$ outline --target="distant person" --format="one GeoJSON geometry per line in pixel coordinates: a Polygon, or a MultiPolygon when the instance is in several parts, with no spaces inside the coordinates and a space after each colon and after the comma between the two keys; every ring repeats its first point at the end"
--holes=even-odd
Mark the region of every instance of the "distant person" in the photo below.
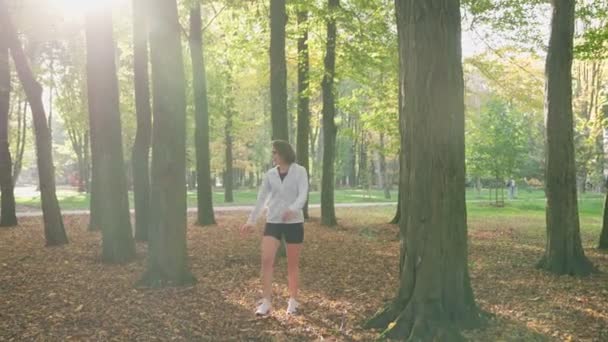
{"type": "Polygon", "coordinates": [[[512,200],[516,197],[516,182],[512,179],[510,179],[507,184],[508,188],[509,199],[512,200]]]}
{"type": "Polygon", "coordinates": [[[275,257],[280,242],[283,237],[287,244],[288,282],[290,297],[287,307],[287,314],[296,314],[299,306],[297,299],[298,291],[299,265],[299,258],[304,236],[304,218],[302,209],[306,203],[308,192],[308,176],[305,168],[295,163],[296,158],[294,150],[288,142],[278,140],[272,142],[272,159],[275,166],[266,173],[259,191],[256,204],[247,221],[241,228],[242,234],[251,231],[265,204],[267,204],[267,214],[261,249],[261,274],[263,289],[263,296],[256,310],[256,315],[268,315],[271,311],[272,280],[275,257]]]}

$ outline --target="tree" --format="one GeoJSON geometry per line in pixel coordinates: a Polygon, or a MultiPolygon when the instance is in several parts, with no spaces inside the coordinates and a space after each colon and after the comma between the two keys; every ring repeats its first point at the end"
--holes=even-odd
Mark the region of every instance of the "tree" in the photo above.
{"type": "Polygon", "coordinates": [[[477,176],[491,176],[501,185],[508,177],[512,177],[522,165],[526,150],[525,131],[525,125],[522,114],[517,112],[514,108],[509,107],[507,103],[497,98],[491,98],[481,109],[477,115],[471,113],[467,130],[467,165],[468,171],[477,176]]]}
{"type": "Polygon", "coordinates": [[[546,163],[547,229],[547,243],[544,255],[538,263],[538,267],[557,274],[584,275],[594,272],[594,267],[586,257],[581,244],[577,199],[576,178],[573,137],[572,85],[572,68],[575,0],[554,0],[553,5],[553,12],[551,26],[551,33],[546,63],[546,137],[547,159],[546,163]]]}
{"type": "MultiPolygon", "coordinates": [[[[300,8],[297,13],[298,37],[297,45],[298,49],[298,98],[297,131],[297,141],[296,148],[297,162],[305,168],[308,174],[310,169],[309,158],[310,113],[309,74],[310,66],[308,44],[308,10],[300,8]]],[[[304,217],[309,218],[307,201],[303,209],[304,217]]]]}
{"type": "Polygon", "coordinates": [[[270,26],[271,30],[270,51],[270,69],[271,79],[270,83],[271,93],[271,106],[272,140],[280,139],[288,142],[288,125],[287,102],[287,72],[285,54],[285,28],[287,21],[285,0],[270,0],[270,26]]]}
{"type": "Polygon", "coordinates": [[[176,0],[153,0],[149,2],[150,21],[156,24],[149,27],[149,35],[152,79],[153,115],[153,130],[151,176],[151,213],[148,240],[148,256],[147,269],[138,283],[144,286],[160,286],[192,284],[196,281],[190,271],[188,264],[186,233],[187,218],[186,185],[185,177],[186,169],[186,100],[184,66],[176,0]]]}
{"type": "Polygon", "coordinates": [[[67,47],[57,60],[58,64],[57,72],[59,79],[57,83],[57,95],[55,99],[57,110],[63,122],[63,127],[76,157],[78,172],[78,192],[90,192],[90,166],[89,127],[87,101],[86,76],[86,57],[84,41],[79,35],[68,41],[67,47]]]}
{"type": "Polygon", "coordinates": [[[233,92],[233,84],[231,63],[227,63],[227,69],[225,73],[226,87],[223,97],[224,111],[224,136],[225,152],[223,176],[224,196],[224,200],[226,203],[230,203],[234,202],[233,187],[234,189],[234,158],[233,154],[234,142],[233,136],[234,116],[234,108],[235,106],[233,92]]]}
{"type": "Polygon", "coordinates": [[[465,192],[464,97],[461,57],[460,0],[434,0],[430,1],[396,0],[397,21],[401,70],[399,88],[406,91],[401,93],[400,108],[403,112],[400,116],[405,129],[405,150],[400,151],[405,159],[404,185],[407,191],[403,198],[400,228],[401,235],[400,282],[396,298],[367,322],[366,327],[385,329],[382,336],[412,341],[455,340],[455,329],[476,322],[479,317],[470,283],[467,260],[467,232],[465,192]]]}
{"type": "Polygon", "coordinates": [[[0,18],[4,32],[7,36],[8,45],[20,80],[31,108],[36,140],[37,162],[39,177],[39,185],[41,193],[41,203],[42,207],[45,237],[47,246],[54,246],[69,243],[65,230],[58,201],[56,195],[52,149],[52,143],[42,100],[42,87],[35,79],[18,37],[17,32],[10,17],[7,5],[5,0],[0,0],[0,18]]]}
{"type": "Polygon", "coordinates": [[[391,187],[391,182],[388,173],[385,152],[385,137],[384,133],[380,134],[379,158],[380,167],[379,178],[381,181],[382,186],[384,191],[385,199],[390,199],[391,197],[390,191],[391,187]]]}
{"type": "Polygon", "coordinates": [[[397,203],[395,215],[393,217],[390,222],[392,224],[399,224],[401,219],[401,208],[403,200],[403,196],[405,195],[404,191],[402,187],[402,170],[404,169],[402,152],[401,154],[400,152],[399,159],[399,182],[398,186],[397,203]]]}
{"type": "Polygon", "coordinates": [[[10,68],[8,39],[6,30],[0,29],[0,189],[1,193],[0,204],[0,226],[4,227],[17,226],[17,219],[15,209],[14,187],[12,175],[12,163],[9,145],[8,128],[9,120],[11,85],[11,75],[10,68]]]}
{"type": "Polygon", "coordinates": [[[134,81],[137,123],[137,130],[132,152],[134,205],[135,209],[135,238],[139,241],[147,241],[150,216],[150,176],[149,171],[150,149],[152,122],[152,111],[150,101],[148,43],[147,33],[148,28],[147,17],[147,8],[145,0],[133,0],[133,61],[134,81]]]}
{"type": "MultiPolygon", "coordinates": [[[[608,249],[608,191],[607,191],[604,202],[603,220],[602,224],[602,228],[599,241],[598,248],[604,250],[608,249]]],[[[608,188],[608,182],[604,187],[608,188]]]]}
{"type": "Polygon", "coordinates": [[[327,29],[326,52],[324,62],[324,75],[322,83],[323,101],[323,137],[324,141],[323,154],[322,189],[321,190],[321,224],[328,226],[333,226],[337,224],[334,201],[334,193],[335,181],[334,168],[337,127],[335,123],[335,110],[334,85],[336,50],[336,13],[339,6],[339,0],[328,0],[328,12],[326,21],[327,29]]]}
{"type": "Polygon", "coordinates": [[[196,125],[195,132],[196,166],[197,186],[197,222],[201,225],[210,225],[215,224],[215,219],[213,210],[212,195],[211,173],[210,168],[210,151],[209,142],[210,138],[209,127],[209,115],[206,74],[203,50],[203,44],[200,3],[195,2],[190,12],[190,31],[189,38],[193,72],[193,78],[195,109],[195,121],[196,125]]]}
{"type": "Polygon", "coordinates": [[[27,112],[28,106],[27,97],[24,101],[20,93],[17,102],[17,132],[16,136],[17,140],[15,146],[15,153],[13,154],[15,158],[12,170],[12,176],[13,184],[14,186],[17,182],[20,174],[24,156],[26,143],[27,124],[27,112]]]}
{"type": "Polygon", "coordinates": [[[92,129],[91,134],[93,149],[93,159],[97,160],[98,171],[96,175],[98,184],[99,218],[102,234],[102,261],[108,263],[121,263],[131,261],[135,256],[135,244],[132,236],[126,178],[124,168],[119,101],[119,95],[112,22],[112,14],[110,6],[102,6],[86,14],[86,26],[87,76],[87,87],[90,125],[92,129]]]}

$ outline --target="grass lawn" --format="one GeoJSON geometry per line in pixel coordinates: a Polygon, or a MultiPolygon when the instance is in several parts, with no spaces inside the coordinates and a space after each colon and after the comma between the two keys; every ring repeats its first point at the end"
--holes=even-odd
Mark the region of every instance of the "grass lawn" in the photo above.
{"type": "MultiPolygon", "coordinates": [[[[476,190],[468,189],[467,196],[469,216],[478,213],[483,213],[489,215],[510,215],[524,213],[543,216],[545,208],[544,194],[543,190],[522,190],[518,192],[516,200],[506,200],[507,195],[505,190],[505,208],[497,208],[491,204],[488,190],[484,188],[480,194],[476,190]]],[[[383,191],[374,189],[370,191],[355,189],[337,189],[335,193],[335,203],[377,203],[396,202],[397,192],[392,190],[391,199],[385,199],[383,191]]],[[[87,210],[89,206],[89,195],[70,190],[58,190],[58,196],[62,210],[87,210]]],[[[599,193],[587,193],[579,195],[579,214],[602,215],[604,195],[599,193]]],[[[214,206],[254,205],[258,193],[253,190],[239,190],[234,193],[235,203],[225,203],[223,199],[223,191],[214,191],[214,206]]],[[[40,200],[39,195],[25,197],[17,197],[18,211],[39,210],[40,200]]],[[[188,192],[188,207],[196,207],[196,192],[188,192]]],[[[310,204],[318,204],[320,200],[320,192],[310,192],[310,204]]],[[[132,193],[130,193],[131,202],[132,204],[132,193]]]]}
{"type": "MultiPolygon", "coordinates": [[[[372,190],[370,191],[354,189],[337,189],[335,193],[335,199],[336,203],[363,203],[370,202],[374,203],[389,202],[395,202],[397,194],[395,190],[391,194],[392,199],[386,199],[382,190],[372,190]]],[[[65,210],[84,210],[89,208],[89,195],[85,193],[81,193],[71,190],[58,190],[57,193],[61,208],[65,210]]],[[[234,203],[224,203],[224,191],[214,191],[213,201],[215,206],[253,205],[257,197],[257,190],[239,190],[234,192],[234,203]]],[[[40,208],[40,196],[37,194],[33,196],[17,196],[16,201],[21,210],[36,210],[40,208]]],[[[188,203],[189,207],[197,207],[196,191],[195,192],[188,192],[188,203]]],[[[310,192],[310,203],[317,204],[320,202],[320,192],[310,192]]],[[[131,192],[130,197],[131,203],[133,203],[133,197],[131,192]]]]}
{"type": "MultiPolygon", "coordinates": [[[[372,341],[379,332],[363,330],[361,324],[394,295],[398,279],[399,244],[396,226],[386,224],[395,208],[389,207],[337,208],[339,226],[333,229],[321,227],[316,218],[306,224],[305,245],[302,256],[302,315],[290,318],[283,314],[287,296],[285,259],[278,259],[276,267],[274,298],[275,310],[271,317],[259,319],[252,314],[259,295],[259,248],[260,232],[244,237],[239,236],[238,227],[246,216],[245,212],[222,212],[217,214],[218,226],[203,228],[194,226],[192,215],[187,235],[191,270],[200,281],[193,287],[166,289],[136,289],[133,285],[145,269],[146,245],[138,243],[136,261],[125,265],[104,265],[99,262],[100,234],[87,232],[87,216],[67,216],[65,222],[71,244],[61,247],[45,248],[40,218],[22,218],[20,227],[0,230],[0,340],[31,340],[228,341],[372,341]]],[[[508,203],[505,208],[490,207],[486,202],[470,202],[469,207],[469,260],[471,279],[478,305],[492,316],[485,328],[463,332],[471,341],[608,341],[608,274],[604,273],[580,279],[554,276],[535,269],[545,245],[543,198],[508,203]]],[[[582,239],[587,256],[603,271],[608,271],[608,255],[595,250],[601,222],[601,199],[585,198],[581,202],[582,239]]],[[[313,209],[312,216],[318,218],[319,210],[313,209]]]]}

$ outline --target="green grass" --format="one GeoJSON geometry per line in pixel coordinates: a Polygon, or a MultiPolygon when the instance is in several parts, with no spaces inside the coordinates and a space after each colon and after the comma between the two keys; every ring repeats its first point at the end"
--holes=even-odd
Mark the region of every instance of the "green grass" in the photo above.
{"type": "MultiPolygon", "coordinates": [[[[545,209],[545,199],[543,190],[519,190],[516,200],[507,200],[505,191],[505,207],[495,207],[493,199],[491,202],[488,190],[484,189],[479,193],[473,189],[467,189],[467,208],[469,217],[489,216],[510,217],[515,216],[544,217],[545,209]]],[[[391,199],[385,199],[383,191],[379,190],[341,189],[337,189],[335,193],[335,203],[377,203],[396,202],[397,191],[391,191],[391,199]]],[[[598,218],[602,215],[604,194],[596,193],[588,193],[579,195],[579,213],[581,218],[590,217],[598,218]]],[[[89,195],[69,190],[58,190],[58,197],[63,210],[84,210],[89,208],[89,195]]],[[[214,191],[214,206],[252,205],[256,202],[257,190],[240,190],[234,192],[235,201],[231,203],[224,203],[224,195],[222,191],[214,191]]],[[[40,208],[40,196],[17,197],[17,204],[28,209],[35,210],[40,208]]],[[[196,206],[196,192],[188,192],[188,204],[191,208],[196,206]]],[[[318,204],[320,200],[320,192],[310,192],[310,204],[318,204]]],[[[131,200],[132,204],[132,193],[130,193],[131,200]]],[[[395,210],[391,206],[389,210],[395,210]]]]}
{"type": "MultiPolygon", "coordinates": [[[[391,199],[385,199],[383,190],[373,190],[345,189],[337,189],[335,193],[335,203],[366,203],[370,202],[374,203],[391,202],[396,202],[397,191],[391,191],[391,199]]],[[[76,192],[71,190],[58,190],[57,195],[62,209],[67,210],[84,210],[89,208],[89,194],[76,192]]],[[[257,190],[239,190],[234,192],[234,202],[225,204],[223,191],[214,191],[213,198],[214,205],[219,206],[228,206],[251,205],[255,203],[257,196],[257,190]]],[[[17,197],[16,201],[18,205],[24,206],[30,209],[36,209],[40,208],[40,197],[37,195],[29,197],[17,197]]],[[[189,191],[187,197],[189,207],[196,207],[197,201],[196,192],[189,191]]],[[[317,204],[320,202],[320,192],[310,192],[310,203],[317,204]]],[[[133,203],[133,197],[130,191],[130,202],[133,203]]]]}

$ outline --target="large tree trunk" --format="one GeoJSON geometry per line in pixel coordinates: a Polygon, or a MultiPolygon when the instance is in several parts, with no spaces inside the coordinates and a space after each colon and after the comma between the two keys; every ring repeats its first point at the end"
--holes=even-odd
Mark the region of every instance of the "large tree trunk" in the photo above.
{"type": "Polygon", "coordinates": [[[324,61],[324,75],[322,83],[323,103],[323,136],[324,140],[323,155],[322,185],[321,192],[321,224],[328,226],[333,226],[337,224],[335,212],[334,197],[335,179],[334,170],[336,138],[337,128],[334,120],[335,116],[334,79],[335,71],[336,49],[336,34],[337,36],[335,13],[339,6],[339,0],[328,0],[328,16],[326,21],[327,27],[326,53],[324,61]]]}
{"type": "Polygon", "coordinates": [[[0,21],[8,39],[9,46],[17,72],[19,78],[22,84],[31,107],[36,140],[37,160],[41,197],[46,245],[51,246],[69,243],[64,227],[60,209],[56,194],[52,148],[52,143],[42,100],[42,87],[35,79],[16,32],[9,14],[7,5],[5,0],[0,0],[0,21]]]}
{"type": "Polygon", "coordinates": [[[547,231],[547,243],[545,253],[537,266],[556,274],[585,275],[594,271],[594,267],[586,257],[581,243],[577,200],[576,178],[573,135],[572,86],[571,78],[572,72],[574,17],[575,0],[554,0],[550,39],[546,65],[546,144],[547,148],[546,183],[547,207],[546,211],[547,231]]]}
{"type": "Polygon", "coordinates": [[[405,158],[407,194],[403,198],[405,202],[401,225],[400,285],[395,299],[367,323],[368,327],[385,329],[382,336],[413,341],[453,340],[457,338],[457,329],[477,321],[479,313],[474,300],[469,278],[467,260],[467,230],[465,197],[464,88],[461,58],[460,4],[458,0],[396,0],[397,22],[399,33],[399,52],[403,59],[400,79],[405,90],[401,117],[405,122],[406,149],[401,152],[405,158]]]}
{"type": "Polygon", "coordinates": [[[280,139],[288,142],[288,126],[287,103],[287,75],[285,51],[285,29],[287,21],[286,8],[285,0],[270,0],[270,27],[271,31],[270,50],[270,70],[271,78],[270,82],[271,94],[271,106],[272,140],[280,139]]]}
{"type": "Polygon", "coordinates": [[[196,281],[189,269],[186,238],[187,218],[186,185],[185,179],[186,165],[186,101],[185,80],[181,40],[181,33],[178,17],[176,0],[151,0],[148,7],[150,11],[150,22],[155,24],[150,26],[149,34],[152,80],[153,108],[153,126],[151,184],[151,214],[148,235],[148,260],[147,269],[138,284],[146,286],[159,286],[192,284],[196,281]]]}
{"type": "Polygon", "coordinates": [[[150,176],[149,171],[150,149],[152,122],[152,111],[150,101],[149,72],[148,67],[149,60],[148,56],[147,19],[147,2],[143,0],[133,0],[133,36],[134,52],[133,56],[136,112],[137,120],[137,130],[132,152],[134,205],[135,213],[135,238],[139,241],[147,241],[150,216],[150,176]]]}
{"type": "MultiPolygon", "coordinates": [[[[309,72],[310,66],[308,44],[308,12],[305,10],[299,10],[297,16],[297,21],[299,34],[298,39],[298,106],[297,129],[297,162],[309,172],[310,168],[309,161],[309,146],[310,124],[310,106],[309,83],[309,72]]],[[[304,218],[309,218],[308,207],[308,200],[303,207],[304,218]]]]}
{"type": "Polygon", "coordinates": [[[11,76],[9,58],[8,38],[4,30],[0,30],[0,189],[1,193],[0,206],[0,226],[4,227],[17,226],[17,221],[15,205],[14,186],[12,176],[12,163],[9,145],[8,127],[9,121],[11,86],[11,76]]]}
{"type": "Polygon", "coordinates": [[[135,256],[135,244],[132,236],[126,178],[124,166],[119,101],[119,94],[112,23],[112,13],[108,5],[86,14],[87,83],[89,114],[90,122],[95,131],[95,143],[98,147],[92,152],[97,153],[98,173],[100,221],[102,236],[102,261],[108,263],[123,263],[132,260],[135,256]]]}
{"type": "Polygon", "coordinates": [[[213,210],[211,177],[210,164],[210,151],[209,114],[207,93],[206,74],[203,50],[203,42],[201,18],[201,10],[200,3],[196,2],[190,12],[190,34],[189,38],[193,72],[194,99],[195,101],[195,125],[196,174],[197,186],[197,221],[199,225],[211,225],[216,223],[213,210]]]}

